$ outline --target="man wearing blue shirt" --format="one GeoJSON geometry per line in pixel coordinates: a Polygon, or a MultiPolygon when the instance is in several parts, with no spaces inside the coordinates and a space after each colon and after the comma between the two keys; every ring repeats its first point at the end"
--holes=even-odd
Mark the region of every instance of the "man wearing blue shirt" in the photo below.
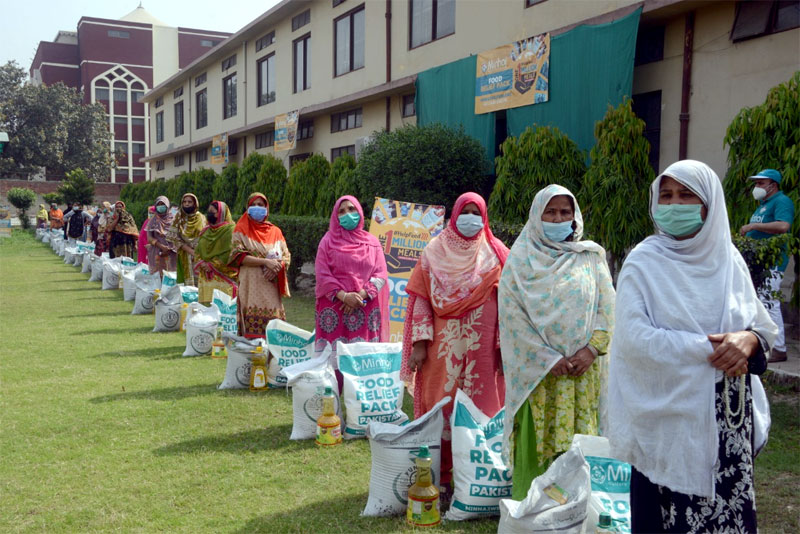
{"type": "MultiPolygon", "coordinates": [[[[791,199],[781,192],[780,187],[782,177],[779,171],[772,169],[764,169],[756,175],[748,178],[755,182],[753,193],[754,198],[759,201],[759,205],[751,218],[749,223],[741,227],[740,234],[756,239],[765,239],[789,232],[794,218],[794,205],[791,199]]],[[[772,295],[779,291],[785,270],[788,264],[788,256],[784,250],[781,263],[771,269],[771,276],[764,291],[759,291],[759,298],[765,306],[774,322],[778,325],[778,333],[769,362],[778,362],[787,360],[785,341],[784,326],[781,312],[780,301],[772,295]]]]}

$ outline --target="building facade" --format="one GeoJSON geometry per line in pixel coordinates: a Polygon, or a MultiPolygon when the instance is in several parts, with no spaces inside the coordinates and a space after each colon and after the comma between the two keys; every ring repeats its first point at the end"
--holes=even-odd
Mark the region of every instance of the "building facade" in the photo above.
{"type": "Polygon", "coordinates": [[[651,161],[659,169],[684,156],[708,162],[722,177],[726,169],[726,156],[722,141],[727,125],[741,108],[762,103],[770,87],[787,80],[798,67],[798,2],[766,1],[761,2],[658,0],[515,0],[486,2],[446,0],[408,0],[380,2],[346,0],[285,0],[144,95],[151,119],[149,136],[153,179],[171,178],[196,167],[211,167],[219,172],[224,165],[209,163],[213,137],[228,134],[229,162],[239,162],[251,152],[274,153],[287,166],[316,152],[332,160],[342,152],[356,153],[372,132],[416,123],[415,84],[417,73],[543,32],[560,33],[579,25],[609,23],[641,7],[632,94],[636,111],[645,121],[653,150],[651,161]],[[275,153],[273,149],[276,115],[299,109],[300,119],[295,149],[275,153]]]}
{"type": "Polygon", "coordinates": [[[100,103],[107,110],[110,131],[114,134],[111,149],[116,153],[116,164],[109,172],[109,182],[136,182],[148,179],[149,168],[144,159],[149,153],[150,139],[148,108],[139,100],[147,91],[196,59],[227,38],[231,34],[227,33],[167,26],[140,7],[118,20],[83,17],[79,20],[76,32],[60,31],[54,41],[40,43],[30,69],[30,76],[33,83],[51,84],[60,82],[83,92],[85,103],[100,103]]]}

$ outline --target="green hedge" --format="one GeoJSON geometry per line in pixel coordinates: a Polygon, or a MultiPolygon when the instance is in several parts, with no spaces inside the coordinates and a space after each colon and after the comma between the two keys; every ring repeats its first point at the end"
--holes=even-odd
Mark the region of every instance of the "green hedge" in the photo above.
{"type": "Polygon", "coordinates": [[[292,287],[296,287],[295,282],[303,263],[314,261],[319,243],[329,228],[329,219],[309,216],[292,216],[276,214],[271,214],[269,220],[281,229],[292,257],[288,274],[292,287]]]}

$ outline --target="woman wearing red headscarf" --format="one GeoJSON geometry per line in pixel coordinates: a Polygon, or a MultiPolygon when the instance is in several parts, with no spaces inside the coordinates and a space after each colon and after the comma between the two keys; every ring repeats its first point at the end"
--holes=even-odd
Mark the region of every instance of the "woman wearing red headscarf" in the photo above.
{"type": "MultiPolygon", "coordinates": [[[[503,407],[505,391],[499,345],[497,292],[501,271],[509,252],[507,247],[493,235],[489,227],[485,200],[477,193],[465,193],[456,200],[449,222],[445,229],[427,245],[406,286],[409,298],[403,338],[403,363],[400,375],[407,383],[414,379],[413,393],[415,418],[421,416],[446,395],[454,399],[457,389],[463,390],[484,413],[492,417],[503,407]]],[[[449,421],[453,406],[452,401],[444,409],[445,425],[442,438],[441,479],[446,501],[451,494],[452,462],[449,421]]]]}
{"type": "Polygon", "coordinates": [[[362,207],[355,197],[343,196],[335,203],[330,219],[329,229],[320,242],[315,262],[316,288],[316,336],[318,352],[328,343],[333,347],[332,362],[336,361],[335,354],[336,342],[341,341],[345,343],[358,341],[387,342],[389,333],[388,310],[388,272],[381,244],[377,238],[364,230],[364,216],[362,207]]]}
{"type": "Polygon", "coordinates": [[[276,318],[285,319],[285,313],[281,298],[290,296],[286,273],[290,262],[290,254],[283,235],[278,227],[267,221],[268,211],[268,202],[266,196],[260,193],[252,193],[248,199],[246,212],[238,221],[233,231],[231,252],[228,264],[239,269],[239,286],[237,311],[239,324],[239,335],[248,338],[262,338],[266,336],[265,330],[268,322],[276,318]]]}

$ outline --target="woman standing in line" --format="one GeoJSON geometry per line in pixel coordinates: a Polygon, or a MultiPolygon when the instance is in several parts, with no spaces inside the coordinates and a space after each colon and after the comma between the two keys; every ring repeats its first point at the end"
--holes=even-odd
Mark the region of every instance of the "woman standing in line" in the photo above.
{"type": "Polygon", "coordinates": [[[206,226],[206,218],[199,210],[199,203],[197,197],[191,193],[187,193],[182,196],[180,210],[174,218],[167,237],[177,251],[177,283],[183,283],[191,285],[196,285],[194,277],[194,265],[195,248],[201,232],[206,226]]]}
{"type": "Polygon", "coordinates": [[[617,334],[612,347],[609,386],[609,436],[613,455],[631,464],[631,516],[633,533],[757,532],[753,471],[754,457],[766,438],[766,429],[754,423],[754,408],[766,405],[766,396],[757,376],[766,369],[766,355],[778,331],[755,293],[747,266],[733,244],[721,181],[710,167],[698,161],[686,160],[671,164],[651,185],[650,211],[657,233],[645,239],[628,256],[618,279],[617,334]]]}
{"type": "Polygon", "coordinates": [[[120,257],[127,257],[133,259],[139,232],[133,216],[126,209],[126,204],[122,201],[117,201],[115,204],[114,214],[108,227],[110,255],[111,258],[120,257]]]}
{"type": "Polygon", "coordinates": [[[165,196],[160,196],[156,198],[155,207],[156,214],[148,223],[147,229],[148,243],[148,263],[150,273],[176,270],[176,253],[172,244],[168,239],[167,235],[172,224],[173,218],[170,211],[170,200],[165,196]]]}
{"type": "MultiPolygon", "coordinates": [[[[485,200],[476,193],[465,193],[456,199],[449,224],[424,249],[406,287],[409,299],[403,338],[403,362],[400,377],[408,383],[413,379],[414,417],[420,417],[447,395],[454,399],[457,389],[462,389],[484,413],[493,416],[503,407],[505,392],[498,336],[497,286],[509,251],[500,240],[494,237],[489,226],[485,200]]],[[[452,495],[452,456],[449,418],[453,407],[452,400],[444,409],[445,424],[442,439],[441,476],[445,503],[452,495]]]]}
{"type": "Polygon", "coordinates": [[[207,210],[206,218],[208,225],[203,230],[198,238],[195,249],[195,264],[194,269],[199,295],[199,302],[208,303],[212,301],[214,288],[236,298],[238,288],[238,270],[228,265],[232,246],[232,237],[234,226],[233,220],[227,205],[221,201],[212,201],[207,210]]]}
{"type": "Polygon", "coordinates": [[[605,391],[607,368],[605,355],[612,333],[615,295],[603,248],[594,242],[582,239],[583,221],[580,209],[572,193],[561,185],[550,185],[537,193],[532,204],[528,221],[513,246],[499,286],[500,330],[504,374],[511,378],[507,381],[503,452],[513,465],[512,498],[520,500],[525,498],[534,478],[542,474],[558,455],[569,449],[575,433],[597,435],[600,427],[600,403],[605,391]]]}
{"type": "Polygon", "coordinates": [[[276,318],[285,319],[285,313],[281,297],[290,297],[287,272],[290,261],[290,254],[281,230],[267,220],[268,214],[268,202],[266,196],[261,193],[252,193],[248,199],[246,212],[238,221],[233,231],[231,251],[229,265],[239,269],[239,287],[237,311],[239,324],[239,335],[248,338],[263,338],[266,334],[265,330],[269,321],[276,318]]]}
{"type": "Polygon", "coordinates": [[[148,264],[147,237],[147,227],[149,222],[155,215],[155,206],[149,206],[147,219],[143,221],[141,229],[139,233],[137,245],[137,261],[140,263],[148,264]]]}

